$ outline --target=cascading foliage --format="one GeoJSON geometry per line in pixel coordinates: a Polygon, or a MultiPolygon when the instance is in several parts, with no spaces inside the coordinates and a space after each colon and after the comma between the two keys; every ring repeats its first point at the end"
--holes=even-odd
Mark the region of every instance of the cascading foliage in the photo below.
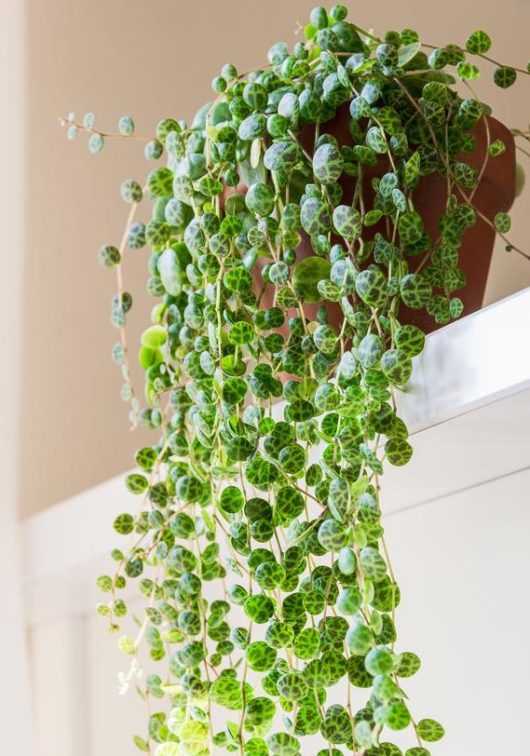
{"type": "MultiPolygon", "coordinates": [[[[479,76],[476,61],[493,62],[495,83],[508,88],[524,70],[501,66],[487,56],[492,41],[484,31],[475,31],[464,46],[429,47],[411,28],[377,37],[346,21],[346,8],[338,4],[329,11],[317,6],[292,52],[284,42],[272,46],[265,66],[242,76],[229,64],[213,82],[216,98],[199,111],[191,125],[168,117],[144,145],[147,160],[166,160],[148,174],[147,181],[125,180],[120,191],[132,208],[121,245],[101,248],[100,262],[118,271],[118,290],[112,302],[112,321],[121,335],[112,355],[124,374],[123,398],[130,403],[132,420],[156,429],[157,441],[136,453],[138,471],[126,476],[126,486],[139,499],[113,523],[117,532],[130,538],[128,548],[114,550],[115,573],[96,580],[109,599],[97,608],[117,634],[128,611],[124,591],[134,582],[146,605],[137,615],[137,636],[121,635],[118,645],[132,660],[122,690],[133,680],[151,706],[146,734],[133,737],[138,749],[160,756],[199,756],[226,751],[252,756],[295,756],[300,753],[429,756],[429,743],[443,737],[443,727],[430,717],[429,703],[408,701],[405,680],[419,670],[421,660],[397,639],[395,615],[400,595],[385,543],[379,500],[384,465],[404,465],[413,455],[405,424],[396,411],[396,390],[407,384],[425,335],[417,326],[401,322],[401,306],[427,311],[439,325],[461,315],[459,249],[463,235],[475,222],[490,222],[505,239],[511,221],[504,211],[488,219],[474,207],[473,196],[482,172],[465,161],[475,147],[474,127],[488,112],[468,84],[479,76]],[[133,301],[123,284],[121,258],[149,249],[147,289],[156,300],[138,357],[145,374],[146,408],[142,409],[131,378],[124,326],[133,301]],[[436,239],[428,235],[414,199],[423,175],[443,175],[449,194],[436,239]],[[349,138],[342,144],[326,129],[339,108],[349,109],[349,138]],[[145,224],[133,216],[145,196],[153,202],[152,218],[145,224]],[[138,658],[144,645],[157,670],[143,676],[138,658]],[[456,76],[468,86],[463,97],[453,88],[456,76]]],[[[71,138],[80,130],[88,131],[90,151],[98,152],[109,137],[137,138],[131,117],[121,118],[117,135],[96,130],[92,113],[79,124],[72,115],[63,121],[71,138]]],[[[489,144],[485,161],[496,159],[506,145],[499,139],[489,144]]]]}

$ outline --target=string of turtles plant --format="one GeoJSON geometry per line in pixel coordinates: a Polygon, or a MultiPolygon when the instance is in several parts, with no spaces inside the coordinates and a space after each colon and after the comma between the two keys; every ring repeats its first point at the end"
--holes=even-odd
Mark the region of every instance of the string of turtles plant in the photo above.
{"type": "MultiPolygon", "coordinates": [[[[488,56],[491,40],[483,30],[472,33],[465,46],[430,47],[411,28],[378,37],[346,21],[346,7],[337,4],[329,11],[317,6],[292,51],[282,42],[269,49],[268,64],[243,75],[227,64],[212,83],[216,98],[201,109],[190,125],[168,117],[159,123],[154,137],[144,139],[146,159],[168,163],[154,168],[145,181],[125,180],[120,191],[131,208],[121,245],[102,247],[99,261],[117,271],[118,288],[112,302],[112,322],[121,335],[112,355],[124,375],[123,398],[130,403],[132,421],[154,428],[158,439],[135,454],[138,471],[126,476],[126,486],[141,502],[113,522],[118,533],[131,538],[128,548],[114,549],[115,573],[96,580],[108,599],[97,608],[117,634],[128,611],[124,590],[133,579],[145,601],[135,636],[120,635],[119,646],[132,660],[121,690],[134,681],[151,708],[146,736],[134,736],[136,747],[157,756],[198,756],[225,751],[251,756],[307,754],[306,735],[318,756],[345,754],[427,756],[445,730],[407,699],[404,680],[418,671],[421,660],[398,643],[395,614],[400,595],[384,538],[379,497],[384,465],[405,465],[413,455],[406,428],[396,409],[396,390],[406,385],[425,336],[417,326],[400,323],[400,305],[427,310],[439,324],[461,315],[462,303],[455,293],[465,282],[458,255],[463,234],[476,222],[492,223],[509,248],[529,257],[507,240],[511,218],[502,211],[489,220],[474,207],[474,194],[482,173],[460,157],[475,148],[474,126],[489,112],[470,89],[482,62],[494,64],[494,81],[504,89],[528,71],[498,64],[488,56]],[[145,408],[132,384],[125,325],[133,301],[121,278],[125,250],[149,249],[147,290],[156,299],[149,327],[142,333],[139,361],[145,372],[145,408]],[[413,200],[421,177],[435,172],[444,177],[449,191],[437,239],[429,238],[413,200]],[[350,144],[339,144],[325,126],[342,104],[349,108],[350,144]],[[373,199],[365,195],[362,173],[385,159],[387,168],[371,180],[373,199]],[[134,219],[144,196],[154,203],[147,224],[134,219]],[[161,671],[142,676],[141,647],[161,671]],[[343,203],[342,177],[356,183],[352,202],[343,203]],[[329,306],[341,307],[340,331],[328,322],[329,306]],[[309,236],[313,254],[301,258],[297,251],[304,235],[309,236]],[[411,734],[405,747],[391,743],[400,729],[411,734]],[[411,273],[410,257],[424,254],[424,267],[411,273]],[[469,87],[464,98],[452,87],[459,77],[469,87]],[[333,688],[342,680],[348,689],[338,701],[333,688]],[[272,286],[275,298],[265,305],[265,292],[272,286]],[[312,320],[306,305],[320,303],[312,320]]],[[[138,139],[130,116],[120,119],[118,133],[101,132],[89,113],[78,123],[73,115],[63,120],[70,138],[85,130],[91,152],[98,152],[108,138],[138,139]]],[[[489,143],[485,163],[504,152],[505,144],[498,139],[489,143]]]]}

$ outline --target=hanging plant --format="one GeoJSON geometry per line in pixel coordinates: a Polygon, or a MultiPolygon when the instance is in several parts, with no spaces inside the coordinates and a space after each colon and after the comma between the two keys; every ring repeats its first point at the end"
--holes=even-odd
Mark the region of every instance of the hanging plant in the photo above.
{"type": "MultiPolygon", "coordinates": [[[[132,664],[121,689],[134,680],[151,709],[146,733],[133,738],[139,750],[160,756],[200,756],[225,750],[251,756],[307,754],[304,738],[311,735],[311,753],[428,756],[430,743],[442,739],[444,728],[430,716],[429,702],[408,700],[405,680],[419,670],[420,660],[397,636],[396,615],[400,594],[384,538],[380,502],[381,480],[386,465],[405,465],[413,455],[406,426],[398,413],[398,393],[408,383],[428,330],[460,316],[479,271],[475,232],[501,235],[508,250],[525,255],[508,240],[515,176],[514,139],[472,90],[481,63],[493,64],[495,82],[504,89],[528,71],[498,64],[488,56],[491,40],[483,30],[472,33],[465,46],[430,47],[411,28],[377,37],[346,21],[346,7],[337,4],[329,11],[317,6],[292,52],[284,42],[272,45],[266,65],[243,75],[227,64],[212,83],[216,98],[201,109],[190,125],[167,117],[145,143],[146,159],[167,162],[152,169],[145,181],[125,180],[120,191],[131,207],[122,243],[101,248],[100,262],[117,271],[118,289],[112,301],[112,322],[121,336],[112,353],[124,376],[123,398],[130,402],[131,420],[156,430],[156,440],[136,453],[137,469],[124,482],[140,502],[114,520],[115,531],[130,538],[128,547],[114,550],[115,572],[96,581],[109,600],[98,607],[132,664]],[[132,300],[123,283],[122,258],[149,248],[147,289],[156,300],[137,355],[145,374],[145,408],[132,384],[125,327],[132,300]],[[133,581],[145,602],[134,637],[120,628],[128,611],[124,592],[133,581]],[[144,197],[153,202],[152,218],[145,224],[134,217],[144,197]],[[398,729],[411,733],[405,752],[392,742],[398,729]],[[143,645],[156,665],[143,677],[143,645]],[[347,686],[339,702],[333,688],[347,686]]],[[[109,137],[137,138],[131,117],[121,118],[117,134],[102,133],[89,113],[79,124],[72,115],[63,121],[70,137],[87,131],[90,151],[98,152],[109,137]]],[[[471,309],[480,305],[483,290],[470,298],[471,309]]],[[[528,142],[527,131],[513,133],[528,142]]]]}

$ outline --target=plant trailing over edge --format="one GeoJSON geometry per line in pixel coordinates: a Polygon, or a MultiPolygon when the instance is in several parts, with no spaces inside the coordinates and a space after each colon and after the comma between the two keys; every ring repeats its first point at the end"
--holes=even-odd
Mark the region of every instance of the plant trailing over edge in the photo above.
{"type": "MultiPolygon", "coordinates": [[[[496,64],[487,55],[491,42],[485,31],[474,31],[464,48],[454,44],[436,48],[421,43],[415,30],[389,31],[383,40],[345,21],[346,7],[337,4],[329,12],[318,6],[292,52],[281,42],[270,48],[268,65],[242,76],[229,64],[213,82],[216,99],[200,110],[190,126],[168,117],[144,147],[148,161],[166,157],[167,166],[153,168],[145,183],[125,180],[120,191],[131,209],[121,245],[101,248],[100,262],[118,271],[118,290],[112,302],[112,321],[122,336],[112,353],[124,376],[123,398],[131,403],[131,419],[157,430],[158,440],[135,454],[139,471],[126,476],[127,489],[140,497],[140,507],[115,519],[115,530],[132,538],[128,550],[115,549],[116,574],[97,578],[110,600],[97,608],[117,634],[127,609],[122,590],[135,578],[146,603],[136,637],[120,636],[119,647],[133,658],[123,689],[140,669],[137,656],[144,641],[161,670],[137,682],[141,695],[152,702],[147,735],[134,737],[139,750],[162,756],[200,755],[227,750],[250,756],[300,754],[305,736],[319,734],[323,756],[344,753],[398,755],[403,751],[389,740],[394,730],[410,729],[408,756],[429,756],[428,744],[444,735],[436,720],[416,718],[417,707],[405,695],[404,680],[419,669],[420,659],[397,643],[395,616],[399,592],[384,539],[379,498],[384,464],[403,465],[412,457],[406,426],[397,414],[396,391],[410,380],[413,358],[423,350],[424,332],[400,321],[400,306],[426,308],[439,324],[461,315],[462,305],[454,292],[465,283],[457,262],[462,235],[479,219],[472,199],[481,174],[460,156],[474,149],[473,127],[489,112],[470,88],[482,60],[495,64],[494,80],[501,87],[511,86],[521,70],[496,64]],[[131,380],[124,325],[133,300],[123,285],[121,262],[125,250],[150,247],[148,292],[157,299],[139,351],[148,407],[142,410],[131,380]],[[414,202],[420,178],[435,172],[444,177],[449,192],[437,239],[429,238],[414,202]],[[339,144],[324,126],[345,102],[350,111],[349,144],[339,144]],[[363,171],[383,163],[369,199],[363,194],[363,171]],[[153,203],[152,218],[146,225],[133,218],[145,194],[153,203]],[[328,304],[341,307],[342,323],[339,332],[328,323],[328,304]],[[346,677],[349,692],[338,703],[330,689],[346,677]],[[311,238],[312,255],[302,258],[297,253],[304,232],[311,238]],[[344,175],[355,185],[352,202],[342,202],[344,175]],[[410,273],[409,258],[423,253],[423,270],[410,273]],[[469,89],[464,98],[453,89],[455,73],[469,89]],[[275,289],[271,307],[263,305],[266,285],[275,289]],[[322,302],[313,320],[306,304],[322,302]],[[372,225],[384,221],[374,236],[372,225]]],[[[121,118],[117,135],[96,130],[92,113],[81,122],[65,118],[69,137],[87,130],[91,152],[99,151],[109,136],[135,137],[132,118],[121,118]]],[[[492,219],[480,216],[505,238],[511,221],[502,211],[492,219]]],[[[506,149],[500,140],[489,143],[485,163],[506,149]]]]}

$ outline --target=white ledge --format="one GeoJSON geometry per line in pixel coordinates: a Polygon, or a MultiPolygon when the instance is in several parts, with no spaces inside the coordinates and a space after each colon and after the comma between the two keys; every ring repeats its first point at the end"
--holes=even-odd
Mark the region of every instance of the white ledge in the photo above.
{"type": "MultiPolygon", "coordinates": [[[[530,426],[530,351],[528,347],[530,324],[530,288],[428,335],[424,353],[416,359],[413,378],[406,392],[399,392],[400,413],[414,436],[414,459],[404,468],[389,468],[383,478],[383,506],[387,514],[394,514],[472,486],[517,472],[530,466],[530,447],[527,430],[530,426]]],[[[23,527],[27,618],[32,624],[56,616],[89,611],[98,599],[93,580],[99,572],[111,569],[109,553],[121,540],[110,526],[115,516],[134,507],[134,500],[124,487],[122,474],[25,520],[23,527]]]]}
{"type": "Polygon", "coordinates": [[[530,351],[528,347],[530,327],[530,287],[459,320],[429,335],[423,353],[417,358],[412,379],[406,392],[400,392],[399,402],[400,412],[412,433],[424,429],[530,387],[530,351]]]}

